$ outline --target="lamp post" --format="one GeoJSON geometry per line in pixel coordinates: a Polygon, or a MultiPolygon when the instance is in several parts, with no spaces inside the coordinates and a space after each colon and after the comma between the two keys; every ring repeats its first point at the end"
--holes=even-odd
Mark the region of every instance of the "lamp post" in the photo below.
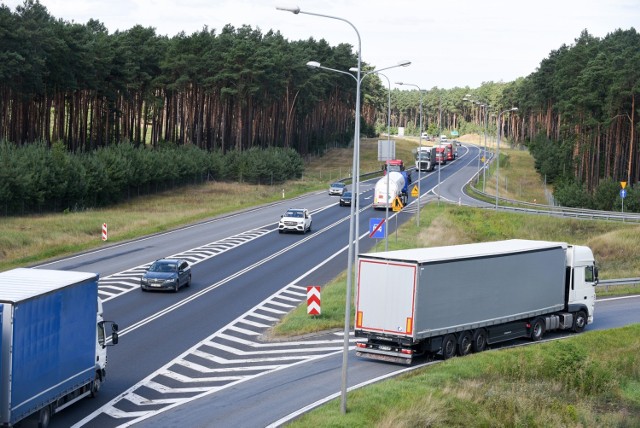
{"type": "MultiPolygon", "coordinates": [[[[389,190],[390,182],[389,175],[387,172],[387,191],[386,200],[387,202],[385,210],[385,247],[385,251],[388,251],[388,245],[389,209],[389,199],[390,197],[389,190]]],[[[388,130],[387,135],[388,136],[387,141],[388,147],[390,144],[390,127],[391,105],[391,96],[390,98],[391,90],[391,86],[390,79],[386,75],[382,73],[377,73],[382,76],[385,77],[388,83],[388,122],[387,126],[388,130]]]]}
{"type": "MultiPolygon", "coordinates": [[[[472,97],[471,96],[470,94],[466,94],[464,98],[463,96],[463,101],[467,101],[471,103],[473,104],[471,105],[480,105],[480,102],[472,99],[468,97],[472,97]]],[[[478,164],[478,174],[480,170],[481,158],[482,157],[480,154],[480,149],[479,147],[478,164]]],[[[481,138],[480,136],[479,134],[479,138],[481,138]]]]}
{"type": "MultiPolygon", "coordinates": [[[[419,149],[418,156],[421,156],[422,142],[423,116],[423,94],[421,89],[418,85],[409,83],[396,82],[397,85],[402,85],[415,87],[419,90],[420,96],[420,119],[419,142],[419,149]]],[[[420,209],[421,187],[421,173],[420,162],[418,162],[418,190],[417,213],[417,226],[420,227],[420,209]]]]}
{"type": "MultiPolygon", "coordinates": [[[[343,346],[342,376],[341,399],[341,411],[344,415],[346,411],[347,376],[350,320],[352,278],[354,255],[354,235],[355,237],[355,246],[359,238],[358,223],[358,210],[356,210],[356,204],[352,202],[350,209],[350,220],[348,250],[348,257],[345,308],[344,339],[343,346]]],[[[352,175],[352,193],[356,198],[359,193],[359,157],[360,135],[360,105],[361,71],[362,66],[361,57],[361,37],[356,27],[349,21],[343,18],[323,14],[301,11],[299,7],[276,7],[277,10],[287,11],[297,14],[305,14],[343,21],[352,27],[356,33],[358,40],[358,57],[356,81],[356,104],[355,111],[354,144],[352,175]]],[[[348,73],[337,70],[331,70],[339,72],[352,75],[348,73]]]]}
{"type": "MultiPolygon", "coordinates": [[[[398,64],[380,69],[367,72],[362,75],[360,84],[364,78],[372,74],[379,74],[385,77],[389,81],[388,112],[388,143],[390,140],[390,122],[391,106],[390,91],[391,91],[389,78],[381,72],[381,71],[399,67],[405,67],[411,64],[411,62],[406,60],[398,63],[398,64]]],[[[322,66],[319,62],[311,61],[306,64],[311,68],[318,68],[339,73],[348,75],[355,78],[351,73],[324,66],[322,66]]],[[[388,250],[388,222],[389,208],[387,203],[385,214],[385,250],[388,250]]],[[[387,173],[387,202],[389,199],[389,176],[387,173]]],[[[356,239],[355,246],[355,253],[358,255],[359,239],[356,239]]],[[[352,72],[358,71],[354,66],[348,70],[352,72]]],[[[358,193],[355,193],[353,198],[357,198],[358,193]]],[[[359,211],[356,206],[356,215],[358,215],[359,211]]],[[[359,236],[358,231],[355,236],[359,236]]]]}
{"type": "MultiPolygon", "coordinates": [[[[346,288],[345,316],[342,373],[341,404],[341,413],[346,414],[347,371],[349,342],[351,298],[353,261],[354,253],[354,235],[357,227],[355,203],[352,202],[350,209],[350,225],[349,229],[347,279],[346,288]]],[[[301,13],[316,16],[343,21],[349,25],[355,30],[358,40],[358,58],[356,84],[356,98],[354,136],[353,165],[352,168],[352,188],[353,195],[357,197],[359,189],[359,156],[360,134],[360,94],[361,72],[361,40],[360,35],[356,27],[349,21],[339,17],[309,12],[301,11],[299,7],[278,7],[275,9],[291,12],[295,14],[301,13]]]]}
{"type": "Polygon", "coordinates": [[[499,189],[499,182],[500,150],[501,128],[501,117],[504,113],[512,111],[517,111],[518,109],[516,106],[511,108],[503,111],[498,114],[497,123],[497,156],[496,179],[496,191],[495,208],[497,212],[498,206],[498,201],[499,197],[498,195],[499,189]]]}
{"type": "Polygon", "coordinates": [[[479,157],[479,166],[481,158],[484,160],[482,162],[483,166],[483,192],[485,191],[486,177],[486,169],[487,147],[487,135],[488,115],[487,108],[491,107],[488,103],[484,103],[476,100],[472,100],[470,94],[466,94],[462,101],[468,101],[478,106],[481,110],[481,114],[485,115],[480,119],[483,120],[484,147],[483,152],[481,157],[479,157]]]}

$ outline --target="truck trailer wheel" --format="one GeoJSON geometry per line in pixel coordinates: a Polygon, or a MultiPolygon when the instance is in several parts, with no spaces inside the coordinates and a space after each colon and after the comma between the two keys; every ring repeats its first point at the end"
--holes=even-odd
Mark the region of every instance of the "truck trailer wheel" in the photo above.
{"type": "Polygon", "coordinates": [[[38,428],[47,428],[49,425],[51,417],[51,407],[48,405],[44,407],[39,411],[38,420],[38,428]]]}
{"type": "Polygon", "coordinates": [[[452,334],[448,334],[443,338],[442,345],[442,357],[444,361],[455,356],[456,352],[457,344],[455,336],[452,334]]]}
{"type": "Polygon", "coordinates": [[[540,318],[538,318],[534,320],[534,321],[531,325],[531,329],[530,336],[532,341],[540,341],[544,335],[545,325],[544,319],[540,318]]]}
{"type": "Polygon", "coordinates": [[[486,349],[487,345],[487,334],[484,329],[480,328],[475,331],[473,335],[472,344],[472,351],[475,353],[482,352],[486,349]]]}
{"type": "Polygon", "coordinates": [[[460,334],[458,341],[458,356],[465,356],[471,353],[473,341],[471,333],[469,331],[465,331],[460,334]]]}
{"type": "Polygon", "coordinates": [[[586,326],[588,321],[586,313],[584,311],[580,310],[575,314],[573,326],[572,330],[577,333],[579,333],[583,331],[586,326]]]}

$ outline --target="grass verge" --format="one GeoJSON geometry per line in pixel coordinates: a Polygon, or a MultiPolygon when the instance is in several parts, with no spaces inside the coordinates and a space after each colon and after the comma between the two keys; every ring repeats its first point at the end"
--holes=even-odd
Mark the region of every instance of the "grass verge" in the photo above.
{"type": "Polygon", "coordinates": [[[316,426],[347,427],[587,427],[640,427],[640,351],[640,324],[614,330],[588,332],[566,340],[498,351],[490,351],[461,358],[455,358],[439,364],[417,370],[393,379],[350,392],[347,400],[348,412],[343,415],[340,409],[340,399],[335,400],[302,416],[287,426],[296,427],[316,426]]]}

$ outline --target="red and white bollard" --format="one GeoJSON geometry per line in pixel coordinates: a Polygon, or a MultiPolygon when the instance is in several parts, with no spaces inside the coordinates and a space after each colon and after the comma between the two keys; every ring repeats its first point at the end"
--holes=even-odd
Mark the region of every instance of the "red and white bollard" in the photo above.
{"type": "Polygon", "coordinates": [[[308,315],[321,315],[321,291],[320,293],[321,287],[319,286],[307,286],[307,307],[308,305],[307,311],[308,315]]]}
{"type": "Polygon", "coordinates": [[[107,240],[108,235],[107,228],[107,224],[105,223],[103,223],[102,228],[102,240],[105,241],[107,240]]]}

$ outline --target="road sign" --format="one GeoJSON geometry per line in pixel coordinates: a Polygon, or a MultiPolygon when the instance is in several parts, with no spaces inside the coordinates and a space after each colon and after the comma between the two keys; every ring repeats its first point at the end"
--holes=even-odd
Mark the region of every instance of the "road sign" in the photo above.
{"type": "Polygon", "coordinates": [[[396,212],[400,211],[403,207],[402,201],[401,201],[399,197],[396,197],[393,201],[392,205],[392,209],[395,213],[396,212]]]}
{"type": "Polygon", "coordinates": [[[411,192],[411,196],[413,197],[417,197],[419,193],[418,186],[416,185],[415,184],[411,192]]]}
{"type": "Polygon", "coordinates": [[[626,186],[627,182],[625,181],[621,181],[620,183],[623,190],[627,187],[626,186]]]}
{"type": "Polygon", "coordinates": [[[620,196],[623,200],[626,197],[627,193],[627,192],[624,188],[620,190],[620,196]]]}
{"type": "Polygon", "coordinates": [[[307,286],[307,304],[308,308],[307,309],[308,315],[321,315],[321,286],[307,286]]]}
{"type": "Polygon", "coordinates": [[[458,136],[459,134],[457,130],[452,130],[451,133],[452,136],[458,136]]]}
{"type": "Polygon", "coordinates": [[[370,218],[369,227],[369,236],[372,238],[378,238],[383,239],[385,236],[385,218],[370,218]]]}

